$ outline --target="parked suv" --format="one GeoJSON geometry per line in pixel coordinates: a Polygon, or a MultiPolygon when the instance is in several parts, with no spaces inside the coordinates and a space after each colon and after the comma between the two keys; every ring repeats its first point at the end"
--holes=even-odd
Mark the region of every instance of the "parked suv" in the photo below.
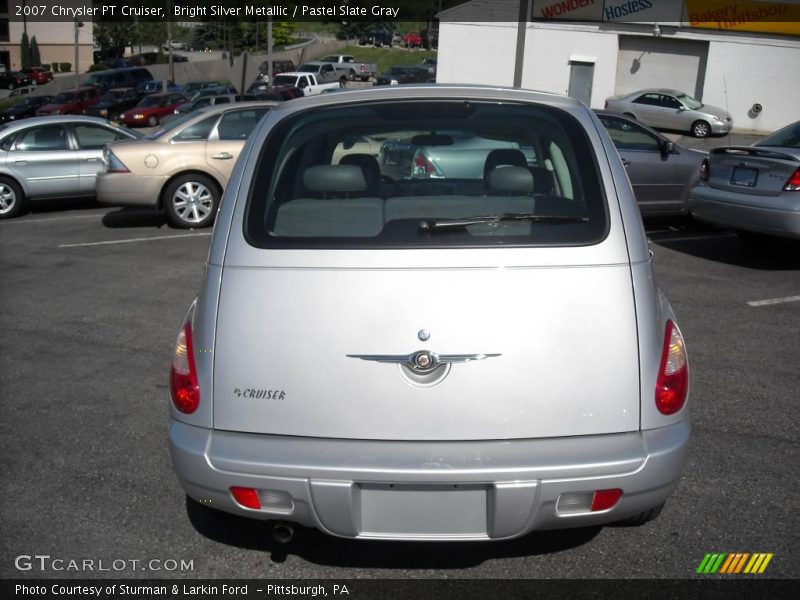
{"type": "Polygon", "coordinates": [[[140,67],[131,67],[90,73],[83,85],[95,87],[104,92],[112,88],[131,87],[136,88],[142,81],[149,81],[153,79],[152,75],[146,68],[140,67]]]}
{"type": "MultiPolygon", "coordinates": [[[[201,290],[180,328],[171,369],[171,455],[181,485],[200,506],[278,523],[275,531],[285,542],[296,522],[344,538],[435,541],[502,540],[543,529],[592,526],[615,522],[640,524],[655,517],[681,479],[690,434],[687,355],[672,309],[654,281],[647,240],[632,189],[617,150],[597,117],[578,101],[545,93],[469,86],[413,87],[350,91],[281,103],[258,125],[242,151],[220,204],[201,290]],[[399,139],[427,147],[456,138],[482,138],[494,150],[462,156],[479,167],[436,178],[390,177],[375,158],[383,141],[399,139]]],[[[186,191],[182,203],[196,202],[197,195],[186,191]]]]}

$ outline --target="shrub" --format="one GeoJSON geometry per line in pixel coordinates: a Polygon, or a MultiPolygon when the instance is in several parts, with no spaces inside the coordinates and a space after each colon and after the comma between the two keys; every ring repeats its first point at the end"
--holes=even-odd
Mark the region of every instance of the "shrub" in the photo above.
{"type": "Polygon", "coordinates": [[[58,73],[59,71],[59,63],[55,63],[55,62],[51,65],[53,73],[58,73]]]}
{"type": "Polygon", "coordinates": [[[52,67],[52,65],[48,63],[44,63],[40,66],[46,71],[51,71],[52,67]]]}
{"type": "Polygon", "coordinates": [[[61,72],[70,72],[71,70],[71,66],[72,66],[70,62],[62,62],[60,63],[59,64],[59,68],[61,72]]]}
{"type": "Polygon", "coordinates": [[[41,60],[40,52],[37,40],[35,35],[31,38],[30,45],[30,58],[32,66],[40,66],[41,60]]]}
{"type": "Polygon", "coordinates": [[[94,64],[89,67],[87,72],[101,71],[106,70],[106,66],[102,64],[94,64]]]}

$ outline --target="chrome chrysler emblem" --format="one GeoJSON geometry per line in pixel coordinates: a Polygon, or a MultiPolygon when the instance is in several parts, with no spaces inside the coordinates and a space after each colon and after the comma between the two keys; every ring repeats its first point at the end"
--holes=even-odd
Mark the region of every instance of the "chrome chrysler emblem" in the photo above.
{"type": "Polygon", "coordinates": [[[376,362],[400,364],[417,373],[428,373],[443,365],[459,363],[463,363],[501,356],[499,353],[455,354],[440,354],[425,350],[421,350],[407,355],[382,355],[348,354],[347,357],[376,362]]]}

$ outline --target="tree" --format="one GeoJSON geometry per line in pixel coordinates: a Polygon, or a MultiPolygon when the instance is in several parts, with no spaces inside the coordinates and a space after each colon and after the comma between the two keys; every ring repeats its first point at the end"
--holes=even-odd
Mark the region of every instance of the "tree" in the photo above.
{"type": "Polygon", "coordinates": [[[30,54],[31,64],[33,66],[41,66],[41,58],[38,43],[34,35],[31,40],[30,54]]]}
{"type": "Polygon", "coordinates": [[[24,69],[28,68],[33,65],[31,65],[31,53],[30,44],[27,32],[23,32],[20,44],[20,50],[21,58],[20,56],[21,68],[24,69]]]}
{"type": "Polygon", "coordinates": [[[115,58],[123,55],[126,47],[130,44],[132,36],[133,29],[129,23],[109,22],[97,21],[94,22],[93,29],[95,45],[99,45],[103,58],[115,58]]]}

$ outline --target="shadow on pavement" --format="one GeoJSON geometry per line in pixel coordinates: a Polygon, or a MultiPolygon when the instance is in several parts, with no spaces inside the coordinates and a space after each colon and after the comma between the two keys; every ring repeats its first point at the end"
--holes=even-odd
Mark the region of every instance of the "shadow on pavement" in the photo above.
{"type": "Polygon", "coordinates": [[[325,534],[315,529],[296,526],[294,540],[287,544],[276,543],[272,537],[272,523],[235,516],[200,505],[187,497],[186,504],[187,514],[193,527],[202,535],[217,542],[236,547],[270,553],[272,562],[283,562],[290,553],[314,564],[341,567],[399,569],[456,569],[475,566],[487,560],[549,554],[570,549],[587,543],[599,534],[602,527],[537,532],[515,540],[495,542],[390,542],[342,539],[325,534]]]}
{"type": "Polygon", "coordinates": [[[102,219],[103,225],[108,228],[156,227],[160,228],[168,224],[168,220],[164,214],[158,211],[152,209],[130,208],[121,208],[121,209],[111,212],[105,214],[102,219]]]}

